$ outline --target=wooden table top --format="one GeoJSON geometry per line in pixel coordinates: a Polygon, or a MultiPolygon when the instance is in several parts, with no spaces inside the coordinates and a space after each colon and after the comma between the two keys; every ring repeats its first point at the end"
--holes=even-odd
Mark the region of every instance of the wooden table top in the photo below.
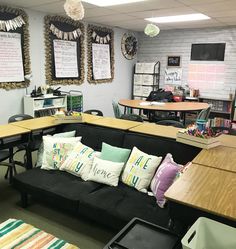
{"type": "Polygon", "coordinates": [[[234,172],[236,173],[236,149],[234,148],[223,146],[218,146],[207,150],[203,150],[194,158],[193,163],[199,164],[210,167],[224,170],[234,172]]]}
{"type": "Polygon", "coordinates": [[[165,194],[166,198],[175,202],[183,204],[189,206],[230,219],[236,220],[236,174],[231,172],[216,169],[195,164],[192,164],[179,179],[177,179],[165,194]]]}
{"type": "Polygon", "coordinates": [[[135,132],[152,135],[157,136],[166,137],[176,139],[176,136],[177,132],[182,128],[178,128],[171,126],[158,125],[153,123],[144,123],[140,125],[129,129],[130,131],[135,132]]]}
{"type": "Polygon", "coordinates": [[[54,122],[54,117],[50,116],[46,116],[48,117],[43,117],[31,119],[15,122],[11,123],[12,125],[20,127],[31,130],[31,131],[43,129],[48,128],[59,125],[54,122]]]}
{"type": "Polygon", "coordinates": [[[106,117],[98,119],[95,120],[87,121],[87,123],[102,126],[107,127],[124,130],[127,130],[134,127],[141,125],[142,123],[134,121],[127,120],[114,118],[110,117],[106,117]]]}
{"type": "Polygon", "coordinates": [[[93,115],[85,113],[82,113],[82,121],[86,123],[89,122],[91,122],[95,120],[104,118],[105,117],[93,115]]]}
{"type": "Polygon", "coordinates": [[[0,138],[4,138],[18,135],[25,134],[30,132],[30,130],[20,127],[12,125],[13,124],[7,124],[5,125],[0,125],[0,138]]]}
{"type": "Polygon", "coordinates": [[[221,145],[225,146],[230,147],[236,148],[236,136],[223,134],[219,136],[219,139],[221,143],[221,145]]]}
{"type": "Polygon", "coordinates": [[[209,107],[209,104],[200,102],[168,102],[163,104],[165,105],[140,105],[140,103],[145,103],[143,102],[149,103],[151,102],[140,100],[135,100],[121,99],[120,101],[119,99],[119,104],[123,106],[132,108],[137,109],[155,110],[164,111],[178,111],[182,112],[193,111],[199,111],[205,109],[209,107]]]}

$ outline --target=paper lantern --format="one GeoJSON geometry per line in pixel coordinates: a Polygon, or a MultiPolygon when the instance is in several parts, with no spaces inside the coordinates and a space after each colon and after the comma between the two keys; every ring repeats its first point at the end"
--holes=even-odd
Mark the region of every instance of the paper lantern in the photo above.
{"type": "Polygon", "coordinates": [[[152,24],[147,24],[147,25],[144,30],[144,33],[150,37],[154,37],[158,35],[160,32],[159,26],[158,28],[156,25],[152,24]]]}
{"type": "Polygon", "coordinates": [[[67,15],[74,20],[82,20],[84,17],[84,8],[80,0],[66,0],[65,5],[64,3],[64,8],[67,15]]]}

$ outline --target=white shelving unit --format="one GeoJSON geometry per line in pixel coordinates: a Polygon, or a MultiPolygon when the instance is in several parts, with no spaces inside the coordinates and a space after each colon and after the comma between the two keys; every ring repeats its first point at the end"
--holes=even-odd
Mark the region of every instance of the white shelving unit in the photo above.
{"type": "Polygon", "coordinates": [[[158,90],[159,88],[160,68],[160,62],[158,61],[159,62],[147,63],[141,63],[139,62],[135,64],[135,67],[132,88],[133,89],[132,94],[132,98],[135,99],[146,99],[149,95],[151,91],[158,90]]]}
{"type": "Polygon", "coordinates": [[[49,116],[55,114],[56,110],[62,109],[67,110],[67,97],[66,95],[58,96],[49,95],[45,95],[43,96],[34,98],[30,96],[25,96],[24,99],[24,113],[30,115],[34,117],[49,116]]]}

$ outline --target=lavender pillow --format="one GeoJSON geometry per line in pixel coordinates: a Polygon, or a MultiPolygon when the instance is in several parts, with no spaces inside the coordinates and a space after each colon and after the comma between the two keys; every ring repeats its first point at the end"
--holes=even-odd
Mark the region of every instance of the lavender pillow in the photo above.
{"type": "Polygon", "coordinates": [[[180,164],[179,166],[176,162],[175,163],[172,156],[169,152],[157,170],[151,182],[151,189],[157,200],[157,204],[163,209],[166,202],[164,195],[164,194],[174,181],[178,172],[180,168],[180,164]]]}

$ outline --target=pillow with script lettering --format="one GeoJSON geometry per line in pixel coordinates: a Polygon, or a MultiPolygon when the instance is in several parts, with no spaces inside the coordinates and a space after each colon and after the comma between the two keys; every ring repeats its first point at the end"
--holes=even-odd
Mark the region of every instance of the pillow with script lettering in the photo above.
{"type": "Polygon", "coordinates": [[[112,186],[117,186],[119,181],[119,177],[123,168],[124,164],[122,161],[122,163],[103,160],[97,157],[94,157],[93,163],[91,169],[87,178],[87,180],[89,180],[101,183],[112,186]]]}
{"type": "Polygon", "coordinates": [[[60,137],[44,136],[43,138],[43,142],[44,148],[42,165],[41,169],[50,170],[58,170],[63,163],[72,151],[77,143],[81,141],[81,137],[77,137],[65,138],[60,137]]]}
{"type": "Polygon", "coordinates": [[[133,187],[142,192],[147,192],[147,188],[148,188],[155,172],[162,159],[162,157],[152,156],[154,155],[149,155],[141,151],[136,147],[134,147],[124,169],[122,176],[122,182],[132,187],[133,187]]]}
{"type": "Polygon", "coordinates": [[[86,180],[91,169],[94,157],[95,156],[97,152],[95,151],[91,148],[79,142],[74,148],[73,150],[65,161],[60,168],[60,170],[62,170],[80,177],[84,180],[86,180]]]}

